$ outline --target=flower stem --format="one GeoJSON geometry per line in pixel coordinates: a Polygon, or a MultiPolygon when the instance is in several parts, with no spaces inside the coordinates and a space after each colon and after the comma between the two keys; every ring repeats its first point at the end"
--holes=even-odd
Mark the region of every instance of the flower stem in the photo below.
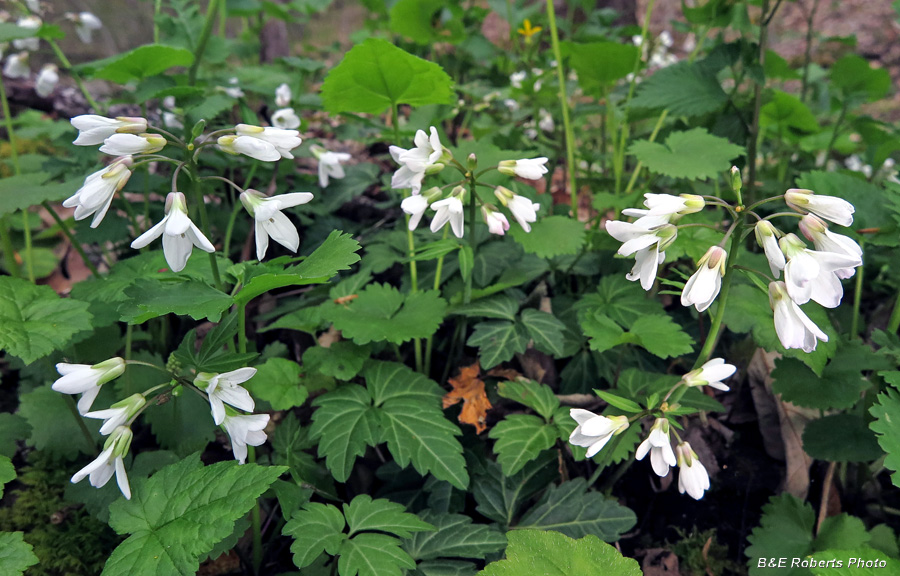
{"type": "Polygon", "coordinates": [[[559,99],[562,113],[565,137],[566,157],[570,195],[570,208],[572,217],[577,219],[578,199],[578,193],[575,172],[576,168],[574,154],[575,143],[574,138],[574,133],[570,117],[569,107],[565,83],[566,78],[563,68],[563,60],[561,52],[555,14],[554,1],[546,0],[546,7],[548,22],[550,30],[552,50],[556,61],[557,76],[559,87],[559,99]]]}
{"type": "Polygon", "coordinates": [[[68,59],[55,40],[49,39],[48,42],[64,70],[72,77],[88,104],[95,112],[100,113],[105,111],[92,96],[84,84],[79,74],[73,68],[68,59]]]}
{"type": "Polygon", "coordinates": [[[71,395],[64,395],[64,397],[66,404],[76,421],[87,443],[90,448],[89,452],[96,456],[100,453],[97,449],[96,444],[94,439],[77,409],[76,404],[71,395]]]}
{"type": "Polygon", "coordinates": [[[888,333],[893,334],[897,332],[898,328],[900,328],[900,291],[898,291],[895,301],[892,313],[890,317],[888,322],[887,329],[888,333]]]}
{"type": "MultiPolygon", "coordinates": [[[[19,176],[21,172],[18,156],[17,143],[14,129],[12,123],[12,118],[4,82],[0,74],[0,102],[4,116],[4,122],[10,146],[10,157],[12,162],[15,176],[19,176]]],[[[22,208],[22,218],[25,248],[26,272],[29,280],[34,284],[35,280],[33,266],[33,253],[31,231],[29,213],[29,206],[22,208]]]]}
{"type": "Polygon", "coordinates": [[[85,265],[92,273],[96,277],[100,277],[100,273],[96,266],[90,260],[66,223],[53,209],[47,201],[40,203],[54,220],[64,235],[79,255],[85,265]]]}
{"type": "MultiPolygon", "coordinates": [[[[427,377],[430,373],[433,343],[433,335],[427,338],[426,344],[424,364],[424,373],[427,377]]],[[[445,255],[441,255],[438,259],[437,263],[434,283],[433,288],[434,291],[439,291],[442,278],[442,272],[445,255]]],[[[449,227],[445,226],[442,239],[444,240],[448,237],[449,227]]]]}
{"type": "MultiPolygon", "coordinates": [[[[204,197],[201,188],[203,183],[193,175],[200,174],[196,166],[191,159],[191,165],[189,169],[193,180],[191,188],[196,203],[197,203],[200,216],[203,233],[208,240],[211,236],[209,219],[204,197]]],[[[208,254],[213,275],[213,279],[217,289],[224,291],[224,287],[220,276],[215,251],[208,254]]],[[[185,164],[180,164],[173,176],[173,189],[177,178],[177,171],[185,164]]],[[[219,0],[212,0],[213,3],[219,0]]]]}
{"type": "Polygon", "coordinates": [[[854,293],[853,308],[849,338],[856,338],[859,334],[859,326],[861,302],[863,284],[864,266],[860,265],[856,272],[855,292],[854,293]]]}
{"type": "MultiPolygon", "coordinates": [[[[643,167],[643,163],[639,161],[634,170],[625,190],[624,195],[627,196],[632,191],[638,177],[643,167]]],[[[668,114],[668,109],[665,109],[661,114],[654,128],[649,137],[649,142],[654,142],[668,114]]]]}
{"type": "Polygon", "coordinates": [[[207,9],[205,21],[194,54],[194,60],[189,70],[189,80],[188,84],[192,86],[196,84],[197,73],[211,33],[217,15],[220,9],[221,0],[210,0],[207,9]]]}

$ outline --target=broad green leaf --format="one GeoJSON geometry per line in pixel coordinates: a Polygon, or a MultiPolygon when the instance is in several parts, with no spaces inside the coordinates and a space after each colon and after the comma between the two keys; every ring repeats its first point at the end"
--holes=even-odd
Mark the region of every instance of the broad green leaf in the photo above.
{"type": "Polygon", "coordinates": [[[412,573],[415,576],[470,576],[475,575],[478,569],[474,563],[469,561],[445,559],[438,559],[424,561],[418,564],[416,571],[412,573]]]}
{"type": "Polygon", "coordinates": [[[838,362],[837,358],[824,369],[820,377],[798,360],[790,358],[782,358],[776,361],[776,368],[772,371],[773,391],[781,395],[784,400],[804,407],[822,410],[850,408],[858,402],[862,391],[871,387],[871,383],[865,380],[858,370],[847,370],[842,362],[838,362]]]}
{"type": "Polygon", "coordinates": [[[495,440],[494,451],[497,455],[497,460],[503,468],[504,475],[510,476],[518,472],[529,462],[535,459],[545,450],[551,448],[559,437],[559,433],[556,427],[547,423],[537,416],[522,414],[511,414],[494,426],[489,433],[489,437],[495,440]]]}
{"type": "Polygon", "coordinates": [[[665,144],[643,140],[635,141],[628,150],[652,172],[670,177],[704,181],[710,178],[715,178],[729,169],[733,159],[744,153],[744,148],[731,143],[726,139],[710,134],[703,128],[695,128],[690,130],[673,132],[666,138],[665,144]]]}
{"type": "MultiPolygon", "coordinates": [[[[324,466],[317,463],[314,457],[305,450],[315,447],[316,443],[310,439],[309,427],[301,427],[299,420],[293,413],[289,413],[279,424],[271,438],[271,445],[274,453],[273,462],[279,465],[284,465],[288,467],[294,482],[310,484],[316,487],[323,493],[334,495],[335,491],[333,479],[331,475],[324,466]]],[[[287,510],[287,516],[291,514],[293,510],[287,510]]]]}
{"type": "Polygon", "coordinates": [[[593,390],[599,397],[612,406],[628,412],[637,413],[642,411],[641,406],[635,402],[608,392],[601,390],[593,390]]]}
{"type": "Polygon", "coordinates": [[[500,523],[503,528],[510,526],[523,505],[528,499],[559,477],[557,453],[550,451],[546,451],[533,461],[529,462],[521,471],[511,476],[505,476],[497,462],[487,462],[482,473],[478,474],[473,481],[472,492],[477,504],[477,511],[486,517],[500,523]]]}
{"type": "Polygon", "coordinates": [[[0,573],[4,576],[18,576],[24,573],[26,569],[39,563],[39,560],[33,552],[32,545],[24,540],[24,534],[21,532],[0,532],[0,573]]]}
{"type": "Polygon", "coordinates": [[[240,304],[245,304],[257,297],[269,291],[290,286],[302,285],[320,283],[325,281],[315,278],[308,279],[304,278],[298,274],[282,273],[268,273],[255,276],[234,296],[234,302],[240,304]]]}
{"type": "Polygon", "coordinates": [[[2,22],[0,25],[0,42],[7,42],[11,40],[35,37],[38,33],[38,29],[32,28],[28,28],[19,26],[13,22],[2,22]]]}
{"type": "Polygon", "coordinates": [[[325,457],[328,468],[339,482],[345,482],[349,477],[356,458],[365,452],[366,446],[375,444],[381,437],[378,417],[372,406],[372,400],[367,390],[359,385],[352,384],[340,387],[315,399],[313,405],[319,407],[312,415],[313,422],[310,429],[310,436],[319,441],[318,454],[325,457]]]}
{"type": "Polygon", "coordinates": [[[590,349],[597,352],[602,352],[610,349],[622,343],[624,332],[622,328],[614,321],[599,310],[595,311],[597,312],[581,314],[579,320],[584,334],[589,340],[590,349]]]}
{"type": "Polygon", "coordinates": [[[294,407],[301,406],[306,400],[309,394],[307,388],[302,385],[300,376],[301,368],[297,363],[283,358],[270,358],[263,364],[257,367],[257,372],[245,385],[251,392],[253,396],[269,402],[274,410],[288,410],[294,407]]]}
{"type": "Polygon", "coordinates": [[[575,305],[580,309],[600,311],[623,327],[627,329],[639,318],[645,315],[664,312],[662,306],[657,299],[649,298],[644,291],[635,289],[635,283],[629,281],[622,275],[604,275],[599,282],[596,293],[586,295],[575,305]]]}
{"type": "Polygon", "coordinates": [[[636,95],[631,101],[631,106],[637,108],[668,109],[673,116],[699,116],[718,111],[727,101],[727,97],[714,73],[699,64],[684,61],[659,70],[641,83],[636,95]]]}
{"type": "Polygon", "coordinates": [[[65,346],[77,332],[91,329],[91,316],[86,303],[61,298],[49,286],[35,285],[23,279],[6,276],[0,278],[0,348],[10,354],[21,358],[25,364],[29,364],[42,357],[65,346]]]}
{"type": "Polygon", "coordinates": [[[869,425],[870,429],[876,433],[878,443],[886,454],[885,466],[893,471],[891,478],[895,486],[900,486],[900,392],[894,388],[888,387],[885,391],[877,396],[877,401],[868,411],[875,419],[869,425]]]}
{"type": "Polygon", "coordinates": [[[642,573],[637,561],[624,557],[612,546],[591,535],[575,540],[557,532],[532,530],[516,530],[508,533],[509,545],[506,551],[506,559],[491,563],[477,576],[521,576],[525,575],[564,576],[641,576],[642,573]]]}
{"type": "Polygon", "coordinates": [[[307,349],[303,355],[303,371],[318,373],[342,380],[349,380],[359,373],[370,354],[367,348],[358,346],[349,341],[339,341],[326,348],[322,346],[314,346],[307,349]]]}
{"type": "Polygon", "coordinates": [[[799,98],[787,93],[775,90],[770,101],[763,106],[760,111],[760,125],[764,127],[773,125],[782,128],[794,128],[806,132],[814,132],[819,129],[819,125],[811,111],[799,98]]]}
{"type": "Polygon", "coordinates": [[[193,55],[189,50],[157,44],[148,44],[103,60],[92,62],[79,67],[89,71],[91,76],[120,84],[124,84],[134,80],[139,80],[160,74],[173,67],[187,67],[193,63],[193,55]]]}
{"type": "Polygon", "coordinates": [[[460,514],[439,514],[427,509],[418,514],[422,520],[436,527],[436,531],[426,532],[419,532],[405,539],[403,546],[413,559],[418,561],[442,558],[472,558],[483,559],[486,554],[499,551],[506,545],[507,539],[496,527],[482,524],[473,524],[471,517],[460,514]]]}
{"type": "Polygon", "coordinates": [[[833,414],[822,417],[807,424],[803,433],[803,449],[811,457],[815,459],[836,462],[865,462],[873,460],[881,456],[883,452],[879,447],[874,435],[861,417],[854,414],[833,414]]]}
{"type": "Polygon", "coordinates": [[[867,544],[871,537],[864,524],[860,519],[844,513],[825,518],[820,527],[814,545],[814,550],[824,550],[841,548],[854,549],[867,544]]]}
{"type": "Polygon", "coordinates": [[[207,444],[215,439],[215,426],[209,413],[210,405],[197,395],[187,391],[179,396],[170,398],[166,403],[149,408],[142,416],[149,425],[160,446],[174,452],[180,456],[187,456],[195,451],[202,450],[207,444]]]}
{"type": "Polygon", "coordinates": [[[693,340],[669,315],[647,315],[638,319],[632,324],[629,334],[637,338],[639,344],[651,353],[663,359],[687,354],[693,350],[693,340]]]}
{"type": "Polygon", "coordinates": [[[415,563],[400,546],[400,541],[393,537],[384,534],[370,533],[364,533],[344,542],[341,546],[338,564],[338,569],[341,576],[401,576],[405,573],[401,570],[415,568],[415,563]]]}
{"type": "Polygon", "coordinates": [[[322,244],[299,264],[288,269],[304,278],[319,278],[328,279],[334,276],[340,271],[349,270],[352,265],[360,261],[360,257],[357,253],[360,248],[359,243],[350,235],[338,230],[333,230],[322,244]]]}
{"type": "Polygon", "coordinates": [[[422,476],[429,472],[438,479],[447,481],[459,489],[465,489],[469,483],[462,446],[455,437],[462,434],[458,427],[445,418],[441,409],[443,390],[434,382],[401,364],[384,362],[373,362],[364,372],[368,389],[374,401],[381,428],[380,440],[387,442],[388,448],[399,466],[406,467],[411,463],[422,476]]]}
{"type": "Polygon", "coordinates": [[[841,541],[841,546],[835,546],[828,550],[814,554],[811,559],[817,563],[817,567],[809,569],[814,576],[882,576],[893,573],[900,573],[900,562],[881,551],[865,546],[852,549],[841,541]]]}
{"type": "Polygon", "coordinates": [[[882,68],[873,68],[868,61],[855,54],[848,54],[836,62],[831,69],[831,79],[834,86],[842,91],[845,97],[860,96],[864,99],[873,102],[884,97],[890,89],[891,81],[889,72],[882,68]]]}
{"type": "MultiPolygon", "coordinates": [[[[805,556],[810,550],[813,540],[813,529],[815,522],[815,513],[811,506],[789,494],[785,493],[779,496],[773,496],[763,508],[763,514],[760,525],[755,528],[749,538],[751,546],[746,549],[750,576],[765,576],[772,573],[771,569],[758,567],[758,558],[792,558],[805,556]]],[[[780,568],[777,576],[800,576],[808,573],[807,568],[780,568]]]]}
{"type": "Polygon", "coordinates": [[[471,317],[476,317],[493,318],[514,321],[519,307],[519,303],[517,299],[505,294],[499,294],[490,297],[478,299],[471,303],[452,307],[449,313],[471,317]]]}
{"type": "Polygon", "coordinates": [[[433,525],[422,520],[414,514],[407,512],[404,505],[382,499],[374,500],[369,495],[361,494],[354,498],[350,504],[343,504],[344,516],[349,527],[349,533],[351,537],[357,533],[367,531],[386,532],[404,538],[409,538],[415,532],[436,530],[433,525]]]}
{"type": "Polygon", "coordinates": [[[534,348],[558,359],[564,357],[564,342],[563,333],[566,327],[563,323],[551,314],[535,309],[526,309],[521,312],[521,322],[530,338],[534,341],[534,348]]]}
{"type": "MultiPolygon", "coordinates": [[[[44,385],[20,396],[19,413],[31,428],[32,432],[26,444],[56,459],[71,460],[78,458],[82,454],[88,454],[94,451],[95,445],[89,444],[74,418],[67,404],[68,400],[61,394],[53,391],[49,385],[44,385]]],[[[100,439],[96,432],[98,427],[87,421],[88,427],[94,430],[94,439],[100,439]]]]}
{"type": "Polygon", "coordinates": [[[519,226],[513,226],[509,233],[522,247],[526,253],[532,254],[548,259],[557,256],[578,253],[584,243],[585,235],[585,224],[575,219],[557,215],[544,218],[532,224],[531,232],[527,232],[519,226]]]}
{"type": "Polygon", "coordinates": [[[476,324],[472,334],[467,341],[467,345],[479,348],[479,358],[482,367],[487,370],[503,362],[511,360],[516,353],[524,353],[527,345],[527,339],[522,328],[517,323],[506,321],[489,321],[476,324]]]}
{"type": "Polygon", "coordinates": [[[616,82],[634,71],[635,64],[640,57],[640,48],[629,44],[622,44],[614,42],[599,42],[583,44],[572,42],[566,42],[562,45],[569,55],[569,62],[572,68],[577,72],[579,85],[587,92],[593,91],[599,94],[616,82]]]}
{"type": "Polygon", "coordinates": [[[398,104],[407,104],[415,107],[427,104],[447,104],[453,99],[452,80],[438,65],[412,55],[382,39],[369,38],[349,51],[340,64],[329,73],[322,86],[322,99],[326,110],[331,113],[351,112],[379,114],[398,104]]]}
{"type": "Polygon", "coordinates": [[[147,480],[134,482],[132,500],[119,499],[110,506],[110,526],[118,533],[131,535],[113,551],[103,571],[103,576],[193,575],[199,568],[199,557],[213,549],[214,545],[231,534],[236,520],[248,512],[258,498],[287,468],[274,466],[264,467],[253,464],[238,465],[235,461],[221,462],[205,467],[196,455],[162,469],[147,480]]]}
{"type": "Polygon", "coordinates": [[[343,532],[345,525],[344,517],[339,509],[331,505],[316,503],[308,503],[300,510],[294,513],[290,521],[284,526],[283,533],[294,538],[291,548],[295,565],[300,568],[308,566],[323,552],[333,555],[337,554],[345,536],[343,532]]]}
{"type": "Polygon", "coordinates": [[[636,524],[636,516],[631,510],[598,492],[588,491],[587,480],[580,478],[563,483],[558,486],[551,485],[537,504],[522,517],[516,528],[527,529],[554,530],[575,538],[590,534],[612,543],[636,524]]]}
{"type": "Polygon", "coordinates": [[[4,413],[0,413],[0,455],[13,458],[17,450],[17,441],[26,439],[30,432],[30,426],[23,417],[17,414],[4,413]]]}
{"type": "Polygon", "coordinates": [[[434,291],[423,291],[404,295],[395,288],[386,284],[370,284],[366,289],[360,292],[358,298],[346,303],[332,306],[325,311],[325,315],[344,336],[361,345],[371,342],[387,341],[398,345],[415,338],[425,338],[435,333],[443,319],[447,303],[434,291]]]}
{"type": "Polygon", "coordinates": [[[5,177],[0,180],[0,215],[10,213],[48,201],[52,202],[61,200],[75,193],[82,186],[82,178],[71,179],[61,183],[48,182],[52,175],[46,172],[38,172],[5,177]]]}
{"type": "Polygon", "coordinates": [[[121,321],[133,324],[141,324],[151,319],[171,313],[181,316],[189,316],[195,320],[208,319],[213,322],[218,322],[223,312],[233,304],[232,297],[200,281],[187,281],[175,282],[146,279],[139,279],[124,291],[129,300],[120,307],[121,321]]]}
{"type": "Polygon", "coordinates": [[[322,308],[315,306],[301,309],[283,316],[260,331],[264,332],[279,329],[295,330],[305,332],[313,336],[317,334],[323,322],[322,315],[322,308]]]}
{"type": "Polygon", "coordinates": [[[501,382],[498,386],[498,392],[500,396],[510,399],[533,409],[547,421],[550,421],[559,405],[559,401],[550,387],[532,380],[518,379],[520,380],[501,382]]]}
{"type": "Polygon", "coordinates": [[[9,483],[16,478],[16,471],[10,459],[6,456],[0,455],[0,499],[2,499],[5,484],[9,483]]]}
{"type": "Polygon", "coordinates": [[[390,28],[393,33],[408,38],[419,45],[430,45],[440,42],[458,43],[463,37],[461,23],[457,20],[448,20],[442,17],[444,9],[449,6],[441,0],[400,0],[393,5],[390,10],[390,28]]]}

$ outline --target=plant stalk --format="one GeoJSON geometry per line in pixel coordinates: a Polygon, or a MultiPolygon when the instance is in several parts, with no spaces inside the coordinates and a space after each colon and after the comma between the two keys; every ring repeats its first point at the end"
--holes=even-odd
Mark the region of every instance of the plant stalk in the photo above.
{"type": "Polygon", "coordinates": [[[189,70],[188,84],[191,86],[195,85],[199,67],[220,8],[221,0],[210,0],[207,9],[205,20],[197,46],[194,53],[194,60],[189,70]]]}
{"type": "Polygon", "coordinates": [[[559,97],[564,127],[568,180],[570,192],[570,203],[571,217],[578,219],[578,193],[576,175],[575,155],[574,150],[575,146],[574,133],[571,121],[565,81],[565,76],[553,1],[547,0],[546,5],[547,17],[550,30],[552,50],[557,63],[557,76],[559,87],[559,97]]]}

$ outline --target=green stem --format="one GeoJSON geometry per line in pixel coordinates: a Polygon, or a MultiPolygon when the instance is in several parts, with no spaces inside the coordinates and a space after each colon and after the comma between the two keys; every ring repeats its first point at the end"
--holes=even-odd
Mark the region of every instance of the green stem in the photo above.
{"type": "MultiPolygon", "coordinates": [[[[410,260],[411,294],[418,292],[418,283],[417,264],[414,258],[416,250],[413,231],[408,227],[409,215],[406,215],[406,221],[408,248],[408,253],[410,260]]],[[[422,343],[420,338],[413,338],[416,371],[422,372],[423,368],[422,343]]]]}
{"type": "MultiPolygon", "coordinates": [[[[207,239],[211,239],[209,218],[207,209],[202,191],[202,182],[197,179],[193,179],[191,187],[195,202],[198,206],[198,210],[200,215],[202,230],[207,239]]],[[[214,283],[219,290],[224,291],[224,287],[221,279],[215,252],[208,254],[212,271],[214,283]]],[[[193,175],[199,174],[196,164],[191,160],[190,173],[193,175]]],[[[177,176],[177,172],[173,178],[173,187],[174,187],[177,176]]],[[[179,168],[185,165],[182,163],[179,168]]],[[[211,0],[215,2],[218,0],[211,0]]]]}
{"type": "Polygon", "coordinates": [[[154,44],[159,44],[159,30],[158,21],[161,9],[162,0],[154,0],[154,8],[153,31],[153,40],[154,44]]]}
{"type": "MultiPolygon", "coordinates": [[[[253,536],[252,551],[254,574],[259,574],[262,560],[261,518],[258,498],[251,512],[251,521],[253,536]]],[[[244,355],[247,351],[246,320],[246,303],[242,303],[237,306],[238,321],[238,352],[244,355]]],[[[248,461],[252,463],[256,461],[255,447],[248,445],[248,461]]]]}
{"type": "MultiPolygon", "coordinates": [[[[12,122],[12,117],[5,88],[5,84],[0,74],[0,102],[4,116],[4,122],[10,146],[10,157],[13,165],[14,173],[17,177],[21,174],[21,170],[18,156],[17,143],[14,128],[12,122]]],[[[33,266],[33,252],[29,208],[26,206],[22,211],[22,218],[25,248],[26,271],[29,280],[34,284],[35,280],[33,266]]]]}
{"type": "Polygon", "coordinates": [[[559,87],[559,99],[561,107],[564,127],[568,177],[570,192],[570,208],[572,217],[577,219],[578,197],[574,149],[575,145],[573,128],[571,122],[565,82],[565,76],[553,1],[547,0],[546,7],[548,22],[550,30],[552,50],[557,63],[557,75],[559,87]]]}
{"type": "MultiPolygon", "coordinates": [[[[746,183],[749,199],[752,203],[755,197],[756,187],[758,143],[760,128],[760,114],[762,99],[762,84],[756,83],[754,89],[753,114],[750,132],[747,145],[747,166],[748,178],[746,183]]],[[[760,67],[764,67],[768,24],[771,16],[767,17],[769,10],[769,0],[762,0],[762,18],[760,22],[760,31],[758,45],[758,63],[760,67]]]]}
{"type": "MultiPolygon", "coordinates": [[[[643,167],[643,163],[639,161],[634,170],[625,190],[624,195],[627,196],[632,191],[638,177],[643,167]]],[[[665,109],[661,114],[649,138],[649,142],[654,142],[668,114],[668,109],[665,109]]]]}
{"type": "Polygon", "coordinates": [[[102,113],[104,110],[88,91],[79,74],[73,68],[68,59],[58,45],[55,40],[50,39],[48,42],[63,69],[72,77],[90,107],[97,113],[102,113]]]}
{"type": "Polygon", "coordinates": [[[247,352],[246,320],[246,302],[238,305],[237,309],[238,319],[238,347],[239,353],[244,354],[247,352]]]}
{"type": "Polygon", "coordinates": [[[86,426],[82,417],[79,413],[75,401],[71,395],[66,394],[64,397],[67,407],[75,419],[87,443],[90,448],[90,452],[96,457],[99,453],[95,441],[89,430],[86,426]]]}
{"type": "Polygon", "coordinates": [[[189,70],[189,86],[195,85],[197,77],[197,73],[217,16],[221,4],[221,0],[210,0],[207,8],[206,17],[194,55],[194,60],[189,70]]]}
{"type": "Polygon", "coordinates": [[[900,328],[900,292],[899,290],[896,296],[892,313],[888,322],[887,329],[888,333],[893,334],[897,332],[898,328],[900,328]]]}
{"type": "Polygon", "coordinates": [[[7,271],[12,277],[20,277],[20,270],[15,257],[15,250],[10,233],[11,228],[9,222],[9,214],[4,214],[0,220],[0,245],[3,251],[5,263],[5,267],[7,271]]]}
{"type": "Polygon", "coordinates": [[[233,231],[236,221],[236,219],[242,207],[241,203],[235,203],[226,230],[223,251],[224,256],[228,259],[230,252],[230,248],[233,231]]]}
{"type": "Polygon", "coordinates": [[[100,277],[100,273],[96,266],[89,259],[81,245],[74,236],[65,221],[64,222],[46,200],[41,204],[54,220],[64,235],[79,255],[85,265],[92,273],[96,277],[100,277]]]}
{"type": "MultiPolygon", "coordinates": [[[[424,368],[424,374],[429,377],[430,374],[433,343],[433,335],[427,338],[425,351],[424,368]]],[[[434,283],[433,288],[434,291],[439,291],[442,278],[442,272],[445,255],[441,255],[438,259],[437,263],[434,283]]],[[[445,227],[444,230],[442,239],[446,239],[448,237],[449,227],[445,227]]]]}
{"type": "Polygon", "coordinates": [[[605,448],[602,457],[595,470],[588,481],[588,487],[593,486],[607,466],[611,457],[611,455],[615,450],[621,440],[622,435],[620,434],[615,436],[605,448]]]}
{"type": "Polygon", "coordinates": [[[834,126],[833,133],[827,146],[825,155],[826,161],[830,157],[839,134],[839,129],[845,118],[848,108],[848,102],[846,99],[842,102],[842,106],[834,126]]]}
{"type": "Polygon", "coordinates": [[[856,279],[853,306],[853,310],[850,331],[850,338],[856,338],[859,334],[859,324],[860,316],[861,300],[863,285],[864,266],[860,265],[856,272],[856,279]]]}

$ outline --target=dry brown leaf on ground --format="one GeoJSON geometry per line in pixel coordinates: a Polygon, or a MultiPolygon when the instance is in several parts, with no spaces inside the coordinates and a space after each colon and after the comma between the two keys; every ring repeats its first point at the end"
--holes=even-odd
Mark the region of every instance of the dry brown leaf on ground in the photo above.
{"type": "Polygon", "coordinates": [[[459,375],[455,378],[450,378],[449,382],[453,389],[443,397],[443,407],[446,408],[463,401],[462,409],[458,418],[459,422],[474,425],[478,434],[486,430],[486,412],[492,408],[491,404],[487,397],[484,383],[480,378],[480,366],[477,360],[474,364],[461,368],[459,375]]]}

